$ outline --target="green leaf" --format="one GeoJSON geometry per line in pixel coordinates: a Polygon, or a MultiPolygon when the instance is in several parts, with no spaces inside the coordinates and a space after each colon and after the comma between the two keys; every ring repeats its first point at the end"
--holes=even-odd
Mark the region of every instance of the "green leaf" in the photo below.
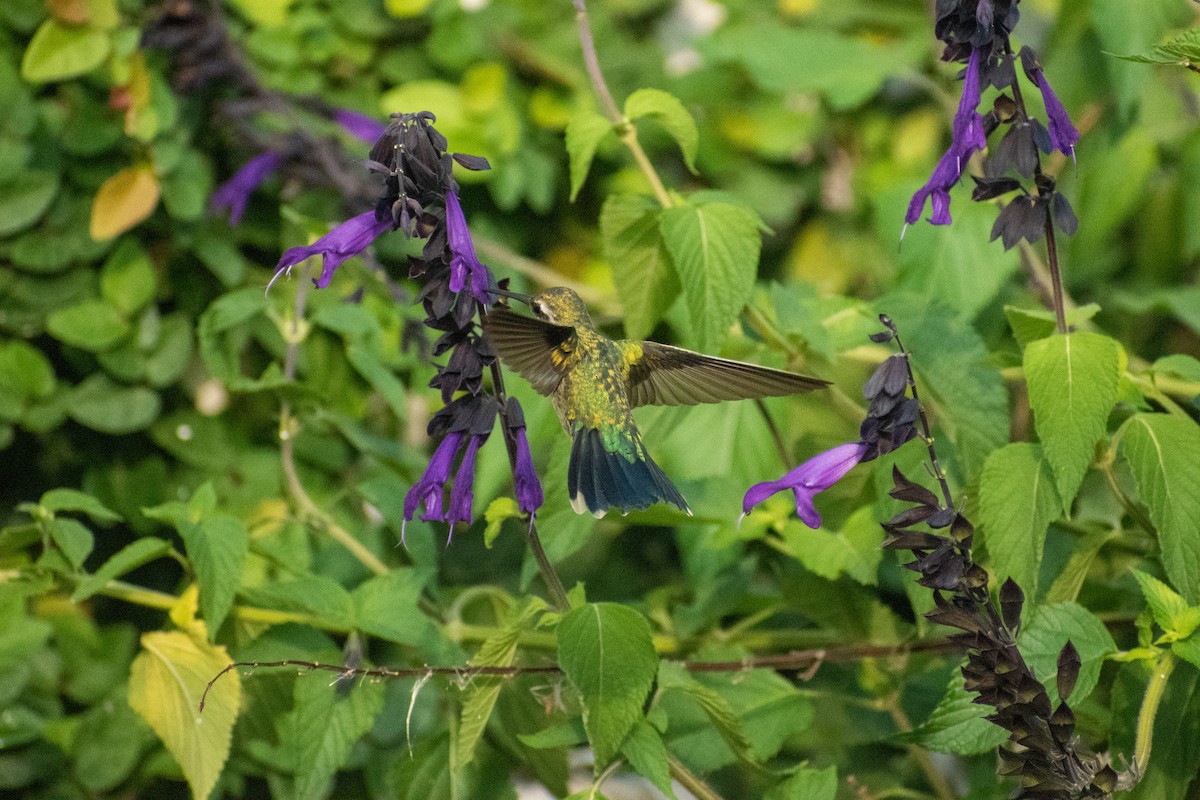
{"type": "Polygon", "coordinates": [[[647,779],[660,791],[668,797],[675,798],[672,785],[669,762],[669,754],[659,731],[645,719],[638,721],[621,747],[621,752],[634,770],[647,779]]]}
{"type": "MultiPolygon", "coordinates": [[[[1159,42],[1172,26],[1172,22],[1186,19],[1177,4],[1171,0],[1146,0],[1133,4],[1117,0],[1092,0],[1090,19],[1103,50],[1108,53],[1132,53],[1146,49],[1159,42]]],[[[1128,119],[1144,98],[1146,84],[1151,75],[1149,68],[1141,65],[1108,60],[1105,69],[1114,88],[1119,112],[1122,118],[1128,119]]]]}
{"type": "Polygon", "coordinates": [[[992,707],[974,702],[975,694],[965,690],[962,672],[956,669],[951,678],[946,692],[925,721],[910,733],[902,735],[903,739],[933,751],[961,755],[974,755],[991,751],[1009,739],[1009,732],[989,721],[985,717],[994,711],[992,707]]]}
{"type": "Polygon", "coordinates": [[[1164,43],[1155,46],[1143,54],[1125,55],[1116,55],[1116,57],[1124,60],[1142,63],[1179,66],[1194,68],[1200,65],[1200,28],[1194,28],[1164,43]]]}
{"type": "Polygon", "coordinates": [[[67,411],[71,418],[85,426],[104,433],[115,435],[127,434],[149,427],[159,415],[161,402],[158,394],[144,387],[125,387],[118,385],[102,374],[94,374],[75,387],[67,401],[67,411]]]}
{"type": "Polygon", "coordinates": [[[212,635],[216,635],[232,604],[249,547],[249,534],[245,524],[236,518],[225,514],[213,514],[198,522],[181,525],[178,530],[183,539],[199,585],[201,613],[212,635]]]}
{"type": "Polygon", "coordinates": [[[1093,563],[1105,544],[1119,537],[1120,531],[1114,527],[1092,533],[1082,538],[1075,546],[1065,566],[1046,593],[1043,602],[1050,603],[1076,600],[1093,563]]]}
{"type": "Polygon", "coordinates": [[[156,289],[156,277],[148,255],[134,239],[124,239],[114,250],[101,269],[100,283],[102,296],[105,302],[125,317],[143,308],[154,296],[156,289]]]}
{"type": "Polygon", "coordinates": [[[279,581],[254,587],[243,587],[239,594],[251,604],[286,611],[292,611],[311,614],[324,622],[348,628],[354,626],[354,605],[350,594],[340,585],[329,578],[315,575],[289,581],[279,581]]]}
{"type": "Polygon", "coordinates": [[[1173,642],[1171,646],[1172,653],[1179,658],[1184,660],[1196,667],[1200,667],[1200,633],[1194,633],[1186,639],[1173,642]]]}
{"type": "Polygon", "coordinates": [[[40,350],[23,341],[0,342],[0,418],[18,419],[29,402],[45,398],[53,392],[57,383],[53,369],[48,359],[40,350]]]}
{"type": "Polygon", "coordinates": [[[1184,354],[1173,354],[1157,359],[1150,369],[1156,375],[1172,375],[1188,381],[1200,381],[1200,359],[1184,354]]]}
{"type": "Polygon", "coordinates": [[[232,663],[224,647],[208,644],[179,631],[146,633],[141,639],[143,651],[132,662],[129,686],[129,703],[151,726],[180,766],[195,798],[207,798],[213,789],[229,754],[232,732],[241,700],[240,677],[235,670],[225,674],[208,693],[203,714],[199,712],[199,702],[209,681],[232,663]]]}
{"type": "Polygon", "coordinates": [[[821,92],[835,109],[855,108],[878,92],[885,80],[894,75],[903,64],[913,62],[913,58],[896,47],[886,47],[867,39],[843,36],[828,30],[806,29],[748,23],[738,26],[724,26],[715,33],[703,48],[718,60],[740,63],[763,90],[776,93],[821,92]]]}
{"type": "Polygon", "coordinates": [[[409,415],[405,404],[408,397],[407,389],[391,370],[380,361],[372,348],[362,344],[352,344],[347,346],[346,353],[347,359],[357,372],[375,389],[388,405],[397,419],[405,419],[409,415]]]}
{"type": "Polygon", "coordinates": [[[528,746],[535,749],[554,749],[584,744],[588,738],[581,717],[574,717],[569,720],[540,730],[532,734],[522,734],[517,737],[528,746]]]}
{"type": "MultiPolygon", "coordinates": [[[[988,240],[996,215],[995,208],[973,203],[954,210],[954,224],[950,226],[919,224],[907,227],[897,258],[896,289],[908,292],[927,301],[938,300],[960,318],[969,321],[992,302],[1019,267],[1019,252],[998,252],[988,240]]],[[[911,194],[905,191],[903,199],[904,206],[896,207],[896,216],[881,215],[878,223],[880,238],[890,248],[896,248],[897,222],[902,216],[911,194]]]]}
{"type": "Polygon", "coordinates": [[[648,336],[681,292],[679,279],[662,240],[660,229],[662,208],[654,199],[640,195],[613,193],[608,196],[601,211],[600,226],[606,258],[613,272],[613,281],[622,304],[626,334],[629,338],[642,339],[648,336]]]}
{"type": "Polygon", "coordinates": [[[345,765],[356,742],[369,731],[383,706],[385,686],[374,682],[354,682],[348,693],[342,696],[327,678],[313,675],[303,677],[294,682],[295,710],[288,720],[288,730],[285,736],[296,756],[295,769],[295,793],[300,800],[316,800],[328,796],[331,780],[337,771],[345,765]]]}
{"type": "Polygon", "coordinates": [[[818,769],[804,765],[794,770],[784,781],[771,789],[765,796],[763,800],[834,800],[837,794],[837,770],[835,766],[818,769]]]}
{"type": "MultiPolygon", "coordinates": [[[[1057,323],[1055,312],[1042,309],[1029,309],[1006,305],[1004,311],[1015,338],[1021,347],[1025,348],[1033,341],[1051,336],[1055,331],[1057,323]]],[[[1064,315],[1069,326],[1077,326],[1093,318],[1101,310],[1098,304],[1092,303],[1087,305],[1068,309],[1064,315]]]]}
{"type": "Polygon", "coordinates": [[[150,537],[136,540],[123,548],[106,561],[96,572],[80,581],[70,598],[72,602],[79,603],[100,591],[111,581],[124,574],[169,552],[171,543],[161,539],[150,537]]]}
{"type": "Polygon", "coordinates": [[[1004,382],[996,369],[991,365],[988,351],[976,330],[940,302],[923,306],[908,293],[877,300],[876,308],[887,312],[895,319],[910,351],[921,354],[912,361],[923,401],[936,409],[937,428],[945,432],[953,446],[955,459],[960,465],[964,480],[969,483],[978,480],[988,456],[1008,441],[1010,424],[1004,382]],[[916,305],[917,313],[908,310],[916,305]]]}
{"type": "Polygon", "coordinates": [[[1098,682],[1102,664],[1106,656],[1116,651],[1116,646],[1104,623],[1084,607],[1072,602],[1037,606],[1020,634],[1019,647],[1035,675],[1046,687],[1053,706],[1058,703],[1057,684],[1053,679],[1057,672],[1057,659],[1062,648],[1069,639],[1078,651],[1081,661],[1080,673],[1070,698],[1073,705],[1077,705],[1087,698],[1098,682]]]}
{"type": "Polygon", "coordinates": [[[840,531],[813,531],[794,518],[789,518],[781,532],[781,550],[791,555],[813,573],[829,581],[846,573],[860,584],[873,585],[877,582],[876,574],[883,552],[880,548],[883,538],[883,532],[876,519],[876,510],[868,505],[854,512],[840,531]]]}
{"type": "Polygon", "coordinates": [[[649,625],[643,616],[631,609],[614,603],[591,603],[567,613],[559,623],[556,631],[559,661],[569,681],[581,693],[584,709],[584,721],[595,756],[595,766],[597,775],[612,761],[625,737],[643,715],[643,708],[658,668],[658,658],[653,646],[649,625]]]}
{"type": "Polygon", "coordinates": [[[519,519],[522,515],[517,502],[512,497],[498,497],[489,504],[484,515],[487,524],[484,534],[484,546],[490,549],[501,532],[502,523],[508,519],[519,519]]]}
{"type": "Polygon", "coordinates": [[[566,129],[566,146],[570,164],[569,168],[571,188],[570,201],[574,201],[586,179],[596,151],[600,144],[613,130],[612,123],[590,108],[582,107],[571,117],[566,129]]]}
{"type": "Polygon", "coordinates": [[[1136,414],[1123,425],[1120,432],[1121,452],[1131,469],[1142,501],[1147,507],[1156,528],[1162,553],[1161,559],[1167,575],[1191,605],[1200,603],[1200,496],[1195,489],[1200,483],[1200,427],[1190,420],[1163,414],[1136,414]]]}
{"type": "MultiPolygon", "coordinates": [[[[505,679],[498,676],[477,676],[464,696],[457,738],[454,743],[454,759],[457,764],[466,765],[474,759],[476,746],[482,736],[497,700],[505,679]]],[[[546,607],[545,603],[538,598],[534,598],[522,607],[511,609],[503,623],[493,634],[486,639],[468,663],[472,666],[511,666],[515,661],[519,636],[546,607]]]]}
{"type": "Polygon", "coordinates": [[[83,562],[91,552],[94,546],[94,536],[89,529],[77,521],[69,518],[55,518],[49,522],[48,528],[51,539],[66,558],[73,569],[78,570],[82,567],[83,562]]]}
{"type": "Polygon", "coordinates": [[[1189,606],[1182,596],[1158,579],[1138,570],[1133,570],[1133,575],[1137,580],[1156,622],[1165,633],[1158,642],[1165,643],[1185,639],[1200,627],[1200,607],[1189,606]]]}
{"type": "Polygon", "coordinates": [[[679,146],[683,154],[686,166],[692,173],[696,173],[695,161],[699,143],[699,134],[694,120],[681,101],[673,95],[659,89],[645,88],[634,91],[626,100],[624,107],[624,115],[632,120],[648,117],[654,118],[672,136],[679,146]]]}
{"type": "Polygon", "coordinates": [[[57,488],[44,493],[39,500],[39,505],[48,510],[55,513],[64,511],[84,513],[97,522],[118,522],[122,520],[121,516],[109,509],[92,495],[69,488],[57,488]]]}
{"type": "Polygon", "coordinates": [[[1079,332],[1065,335],[1056,335],[1033,342],[1025,349],[1024,369],[1037,430],[1045,456],[1052,468],[1064,512],[1069,513],[1071,504],[1094,455],[1095,444],[1105,433],[1107,419],[1116,401],[1121,362],[1120,347],[1113,339],[1096,334],[1079,332]]]}
{"type": "Polygon", "coordinates": [[[117,309],[100,300],[86,300],[80,303],[59,310],[47,317],[47,328],[54,337],[68,344],[94,352],[104,351],[114,346],[129,333],[129,325],[117,309]]]}
{"type": "Polygon", "coordinates": [[[84,713],[72,749],[72,764],[75,777],[89,793],[109,794],[133,775],[145,752],[154,740],[153,734],[146,724],[130,707],[124,694],[127,690],[123,688],[121,696],[107,697],[84,713]]]}
{"type": "Polygon", "coordinates": [[[985,465],[980,486],[980,527],[999,584],[1011,576],[1031,597],[1036,595],[1038,577],[1048,526],[1058,515],[1061,506],[1050,467],[1039,445],[1026,443],[1012,443],[992,453],[985,465]]]}
{"type": "Polygon", "coordinates": [[[57,195],[60,184],[59,174],[44,170],[28,169],[0,184],[0,237],[6,237],[29,227],[42,218],[57,195]]]}
{"type": "Polygon", "coordinates": [[[365,633],[402,644],[423,645],[432,641],[437,635],[437,628],[419,608],[418,602],[421,594],[422,584],[417,572],[410,568],[393,568],[388,574],[374,577],[360,584],[350,596],[356,627],[365,633]]]}
{"type": "MultiPolygon", "coordinates": [[[[1152,737],[1153,749],[1143,776],[1135,788],[1121,796],[1130,800],[1183,800],[1192,796],[1190,789],[1200,768],[1200,671],[1190,664],[1178,664],[1168,680],[1153,721],[1152,737]]],[[[1134,749],[1134,731],[1147,686],[1146,669],[1140,665],[1128,664],[1122,666],[1113,690],[1113,720],[1126,720],[1125,731],[1113,728],[1113,739],[1122,736],[1125,740],[1118,745],[1114,742],[1112,752],[1132,753],[1134,749]]]]}
{"type": "Polygon", "coordinates": [[[719,201],[674,206],[662,212],[660,229],[665,246],[673,261],[683,288],[699,350],[715,351],[727,338],[730,328],[740,315],[753,290],[761,244],[758,215],[746,208],[719,201]]]}
{"type": "Polygon", "coordinates": [[[66,80],[89,72],[101,65],[108,56],[111,48],[109,37],[103,31],[87,26],[67,26],[50,17],[44,21],[35,33],[22,57],[21,74],[27,80],[33,83],[43,83],[66,80]]]}

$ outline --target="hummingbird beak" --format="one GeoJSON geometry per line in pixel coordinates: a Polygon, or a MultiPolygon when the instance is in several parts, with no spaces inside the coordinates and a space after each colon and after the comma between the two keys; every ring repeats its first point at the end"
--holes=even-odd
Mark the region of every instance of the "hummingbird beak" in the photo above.
{"type": "Polygon", "coordinates": [[[505,289],[493,288],[488,290],[489,294],[495,295],[516,300],[524,303],[529,304],[531,300],[531,295],[514,292],[505,289]]]}

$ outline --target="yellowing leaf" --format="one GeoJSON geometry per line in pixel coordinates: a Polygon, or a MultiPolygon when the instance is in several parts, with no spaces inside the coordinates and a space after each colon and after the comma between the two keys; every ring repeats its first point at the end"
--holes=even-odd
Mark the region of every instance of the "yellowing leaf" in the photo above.
{"type": "Polygon", "coordinates": [[[150,167],[144,165],[126,168],[109,178],[102,184],[93,201],[90,226],[90,234],[93,239],[99,241],[110,239],[132,228],[150,216],[157,206],[160,194],[160,183],[150,167]]]}
{"type": "Polygon", "coordinates": [[[124,127],[125,135],[133,137],[138,132],[139,124],[144,114],[151,109],[151,87],[149,73],[145,66],[143,54],[139,51],[131,55],[128,62],[129,76],[125,88],[129,98],[129,105],[125,108],[124,127]]]}
{"type": "Polygon", "coordinates": [[[208,694],[203,714],[198,707],[207,683],[232,662],[224,648],[210,645],[183,632],[150,632],[141,637],[142,651],[132,663],[129,687],[129,702],[132,708],[149,723],[179,764],[195,798],[208,798],[229,755],[232,731],[240,703],[240,680],[236,670],[224,675],[208,694]]]}
{"type": "Polygon", "coordinates": [[[23,77],[33,83],[44,83],[64,80],[88,73],[102,64],[111,51],[111,42],[106,34],[90,26],[68,26],[51,17],[44,21],[35,33],[22,58],[21,71],[23,77]]]}

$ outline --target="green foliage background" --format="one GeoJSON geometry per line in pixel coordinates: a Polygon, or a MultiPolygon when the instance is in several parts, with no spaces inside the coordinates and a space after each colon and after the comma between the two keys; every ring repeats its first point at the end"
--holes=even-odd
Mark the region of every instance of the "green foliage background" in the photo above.
{"type": "Polygon", "coordinates": [[[280,253],[371,207],[301,173],[268,180],[237,227],[207,212],[209,194],[249,158],[298,129],[342,147],[345,171],[356,173],[368,149],[303,110],[253,115],[254,137],[212,110],[228,88],[176,93],[164,53],[138,44],[156,8],[139,0],[5,0],[0,9],[0,523],[0,789],[31,797],[514,797],[517,784],[591,797],[592,771],[567,764],[586,742],[600,763],[670,791],[669,758],[729,797],[948,796],[1007,797],[991,753],[1006,737],[964,693],[952,649],[906,653],[907,644],[945,636],[919,617],[933,601],[880,545],[892,461],[919,477],[919,445],[860,468],[818,500],[826,527],[810,532],[779,495],[737,524],[743,490],[859,433],[862,382],[889,351],[866,340],[886,311],[906,337],[954,489],[979,527],[978,554],[997,579],[1014,576],[1030,598],[1022,649],[1042,678],[1069,637],[1085,662],[1072,702],[1087,744],[1129,756],[1151,664],[1174,659],[1147,774],[1133,797],[1185,799],[1200,763],[1200,468],[1200,287],[1200,136],[1196,74],[1110,56],[1145,52],[1196,21],[1194,5],[1176,0],[1025,0],[1017,33],[1040,51],[1047,74],[1083,132],[1077,162],[1050,160],[1082,223],[1060,251],[1078,333],[1056,337],[1043,299],[1045,251],[987,242],[997,209],[955,190],[951,228],[913,225],[897,248],[905,205],[942,153],[958,89],[931,33],[928,4],[887,0],[729,0],[725,3],[612,0],[590,8],[603,71],[675,204],[666,211],[598,111],[580,55],[573,8],[563,0],[231,0],[223,6],[230,35],[265,88],[375,115],[431,109],[452,150],[488,156],[491,172],[462,174],[464,206],[485,262],[526,289],[566,282],[584,292],[607,329],[820,375],[837,383],[831,392],[768,401],[787,459],[754,404],[647,410],[638,417],[650,449],[696,510],[691,520],[664,509],[597,521],[570,511],[564,487],[568,443],[547,403],[515,378],[547,496],[538,527],[576,606],[563,616],[547,607],[520,520],[508,518],[509,468],[498,442],[480,452],[474,525],[448,540],[445,527],[414,521],[399,548],[403,496],[427,465],[432,367],[400,339],[424,318],[401,265],[408,244],[394,234],[315,292],[304,270],[263,293],[280,253]],[[196,725],[197,690],[230,660],[340,662],[357,651],[372,665],[561,665],[564,676],[365,679],[334,690],[329,674],[263,669],[224,676],[196,725]],[[693,675],[681,663],[742,660],[811,647],[840,653],[806,682],[762,668],[693,675]]]}

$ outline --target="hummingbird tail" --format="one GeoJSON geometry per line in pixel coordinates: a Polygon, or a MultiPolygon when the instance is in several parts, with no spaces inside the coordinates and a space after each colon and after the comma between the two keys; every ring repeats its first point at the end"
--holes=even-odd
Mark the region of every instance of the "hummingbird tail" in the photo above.
{"type": "Polygon", "coordinates": [[[669,502],[690,515],[691,511],[681,494],[664,472],[650,457],[636,432],[632,432],[632,441],[625,432],[616,433],[617,447],[597,428],[580,428],[575,432],[568,470],[568,488],[573,508],[579,513],[589,512],[599,518],[611,507],[625,513],[631,510],[642,510],[658,502],[669,502]]]}

